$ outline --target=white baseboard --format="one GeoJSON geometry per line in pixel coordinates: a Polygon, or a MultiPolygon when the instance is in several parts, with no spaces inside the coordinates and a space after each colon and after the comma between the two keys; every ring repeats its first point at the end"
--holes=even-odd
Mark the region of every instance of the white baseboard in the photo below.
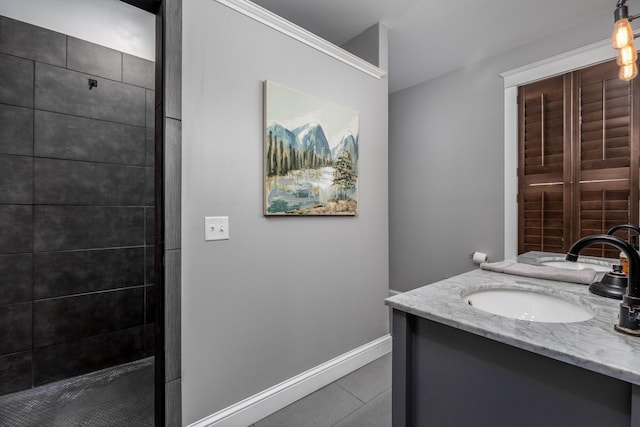
{"type": "Polygon", "coordinates": [[[231,406],[189,425],[189,427],[229,427],[248,426],[300,399],[305,396],[356,370],[391,351],[392,337],[388,334],[362,346],[341,355],[231,406]]]}

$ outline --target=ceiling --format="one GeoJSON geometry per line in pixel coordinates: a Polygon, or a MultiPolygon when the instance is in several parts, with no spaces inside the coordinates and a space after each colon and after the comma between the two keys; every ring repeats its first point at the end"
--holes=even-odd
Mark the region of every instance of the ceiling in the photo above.
{"type": "MultiPolygon", "coordinates": [[[[392,92],[412,86],[466,65],[504,52],[599,17],[610,20],[613,28],[613,13],[616,4],[616,0],[462,0],[454,1],[416,0],[252,0],[257,4],[335,44],[340,45],[378,22],[385,24],[389,31],[389,91],[392,92]],[[445,35],[448,41],[444,44],[445,35]]],[[[601,40],[606,39],[610,34],[603,34],[601,40]]]]}

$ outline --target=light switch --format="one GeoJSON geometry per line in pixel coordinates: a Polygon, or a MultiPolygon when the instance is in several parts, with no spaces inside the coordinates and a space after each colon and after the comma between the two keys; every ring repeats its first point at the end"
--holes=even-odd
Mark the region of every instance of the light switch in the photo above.
{"type": "Polygon", "coordinates": [[[229,216],[218,216],[216,217],[205,217],[205,241],[218,240],[229,240],[229,216]]]}

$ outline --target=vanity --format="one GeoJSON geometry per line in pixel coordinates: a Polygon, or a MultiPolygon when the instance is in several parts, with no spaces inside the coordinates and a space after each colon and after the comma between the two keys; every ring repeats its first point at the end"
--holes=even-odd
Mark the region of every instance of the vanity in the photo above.
{"type": "MultiPolygon", "coordinates": [[[[478,269],[386,299],[386,304],[393,309],[392,414],[393,427],[448,426],[640,426],[640,339],[614,331],[619,311],[619,301],[590,294],[586,285],[502,274],[478,269]],[[489,313],[469,304],[468,296],[488,289],[509,289],[543,294],[562,299],[587,310],[590,314],[586,320],[559,322],[521,320],[489,313]]],[[[533,263],[550,254],[528,252],[517,261],[533,263]]]]}

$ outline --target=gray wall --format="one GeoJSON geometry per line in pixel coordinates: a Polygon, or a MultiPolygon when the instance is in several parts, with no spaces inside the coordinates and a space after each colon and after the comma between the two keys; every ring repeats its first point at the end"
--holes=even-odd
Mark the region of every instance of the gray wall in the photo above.
{"type": "Polygon", "coordinates": [[[473,65],[389,95],[389,125],[390,289],[405,291],[476,268],[467,254],[477,250],[488,253],[492,261],[502,260],[504,253],[504,141],[504,88],[500,73],[609,38],[612,24],[609,16],[603,16],[596,20],[473,65]]]}
{"type": "Polygon", "coordinates": [[[339,47],[354,54],[374,65],[384,70],[388,70],[388,30],[384,24],[377,23],[358,35],[349,40],[339,47]]]}
{"type": "Polygon", "coordinates": [[[81,374],[153,354],[154,289],[153,284],[153,183],[154,167],[153,126],[154,62],[0,16],[0,168],[3,172],[0,177],[0,277],[0,392],[10,392],[81,374]],[[88,78],[97,80],[99,86],[89,90],[88,78]]]}
{"type": "Polygon", "coordinates": [[[383,303],[388,291],[387,110],[387,82],[369,76],[211,0],[195,0],[183,4],[182,297],[182,370],[183,424],[189,424],[388,333],[388,313],[383,303]],[[360,174],[359,213],[357,217],[322,217],[266,218],[262,215],[263,127],[263,82],[266,78],[350,107],[360,112],[360,174]],[[228,215],[230,219],[230,241],[204,242],[204,215],[228,215]]]}

